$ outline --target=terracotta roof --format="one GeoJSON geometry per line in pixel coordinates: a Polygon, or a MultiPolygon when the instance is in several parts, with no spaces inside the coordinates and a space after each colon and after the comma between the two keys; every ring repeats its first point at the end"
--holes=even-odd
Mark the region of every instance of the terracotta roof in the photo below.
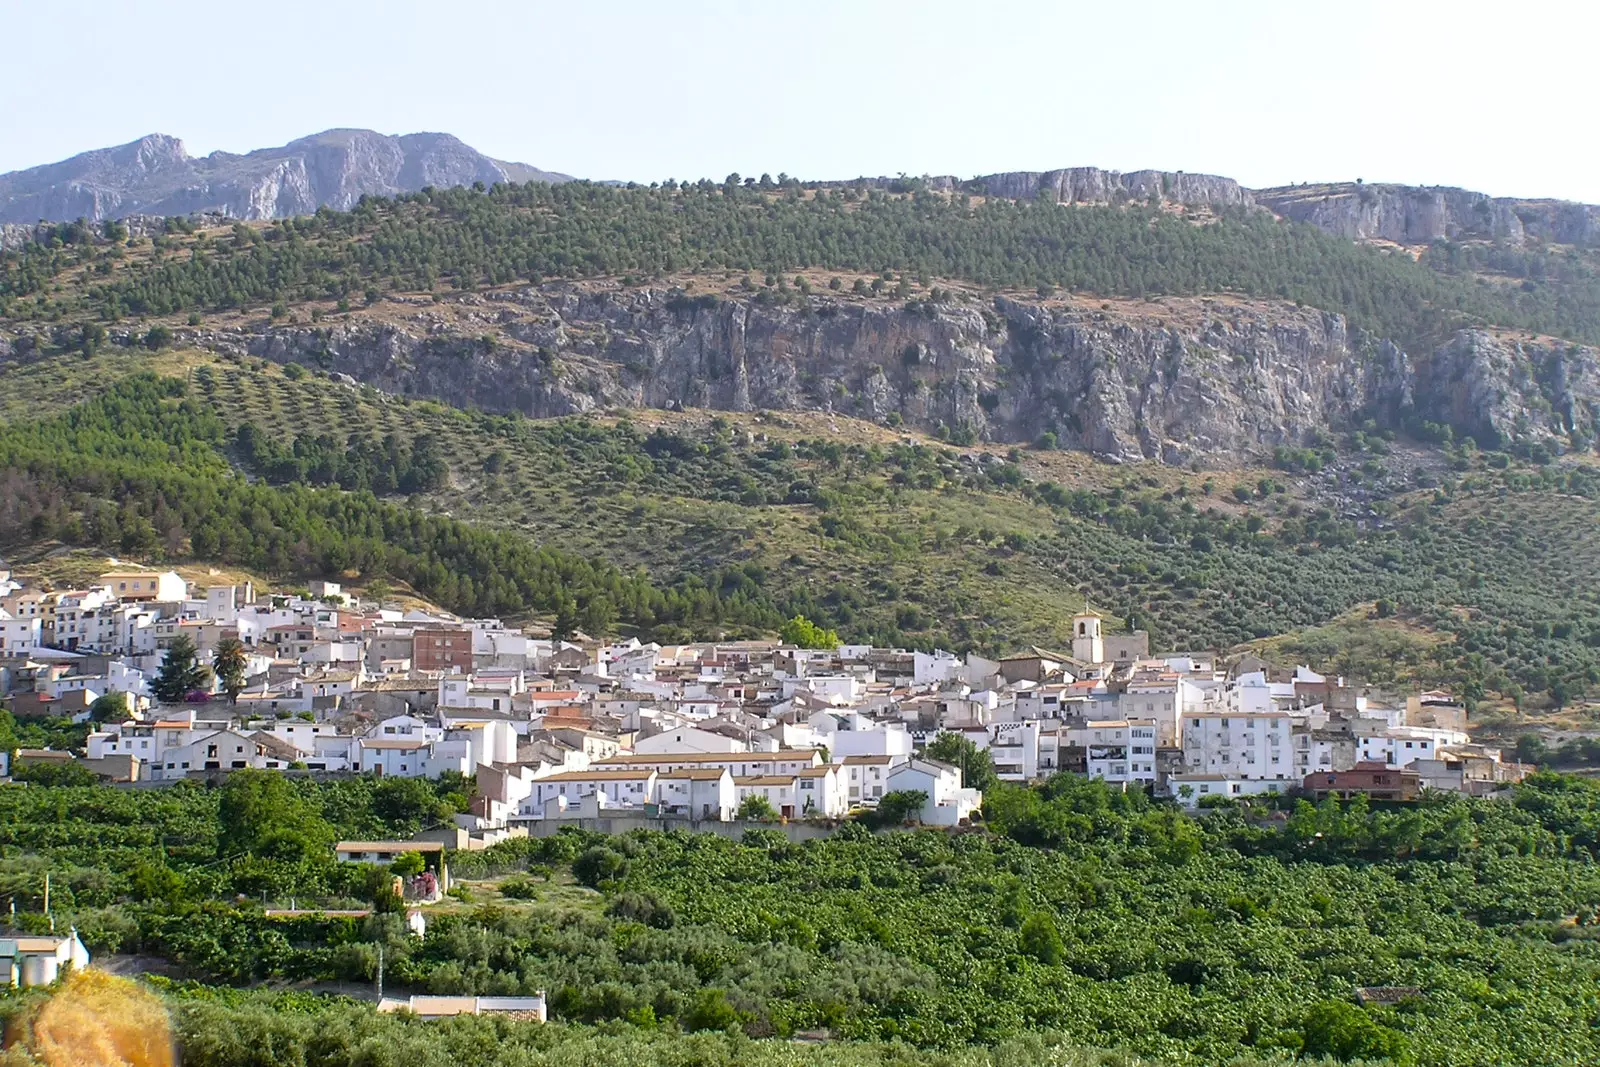
{"type": "Polygon", "coordinates": [[[55,953],[67,939],[66,937],[34,936],[21,936],[5,939],[14,941],[18,952],[27,953],[55,953]]]}
{"type": "Polygon", "coordinates": [[[813,749],[785,750],[775,752],[755,752],[654,754],[622,753],[598,762],[604,764],[620,764],[738,762],[746,763],[777,762],[814,759],[818,753],[813,749]]]}
{"type": "Polygon", "coordinates": [[[423,841],[365,841],[356,840],[337,842],[334,847],[338,852],[417,852],[421,853],[444,852],[444,846],[441,842],[423,841]]]}
{"type": "Polygon", "coordinates": [[[727,773],[726,768],[686,768],[659,773],[658,777],[665,779],[717,780],[727,773]]]}
{"type": "Polygon", "coordinates": [[[796,776],[778,775],[768,775],[766,776],[753,776],[735,777],[734,782],[736,786],[744,786],[792,785],[796,776]]]}
{"type": "Polygon", "coordinates": [[[601,770],[569,771],[556,773],[535,779],[536,782],[566,782],[631,780],[646,777],[655,772],[648,769],[636,770],[599,769],[601,770]]]}

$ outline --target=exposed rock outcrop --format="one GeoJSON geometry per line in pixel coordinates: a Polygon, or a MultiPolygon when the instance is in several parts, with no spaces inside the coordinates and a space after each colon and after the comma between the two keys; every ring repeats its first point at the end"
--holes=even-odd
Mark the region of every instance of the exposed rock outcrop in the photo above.
{"type": "Polygon", "coordinates": [[[964,191],[1008,199],[1035,199],[1042,195],[1064,204],[1101,205],[1151,200],[1196,207],[1253,207],[1252,194],[1232,179],[1217,176],[1147,170],[1123,172],[1092,167],[1075,167],[1044,171],[1005,172],[964,179],[953,176],[929,176],[916,179],[880,177],[864,180],[871,187],[889,189],[908,188],[913,181],[935,191],[964,191]]]}
{"type": "Polygon", "coordinates": [[[346,210],[364,195],[389,195],[424,188],[528,180],[563,181],[568,176],[485,157],[449,134],[421,133],[392,137],[365,130],[333,130],[243,155],[218,152],[202,158],[190,158],[179,139],[155,133],[125,145],[87,152],[61,162],[0,175],[0,223],[30,225],[42,219],[63,221],[81,218],[94,222],[137,214],[168,216],[216,212],[233,218],[260,219],[315,212],[320,205],[346,210]]]}
{"type": "Polygon", "coordinates": [[[1600,240],[1600,207],[1564,201],[1495,198],[1460,188],[1335,183],[1255,190],[1255,202],[1282,216],[1314,225],[1327,232],[1353,240],[1382,240],[1405,244],[1421,244],[1443,239],[1498,238],[1517,243],[1528,241],[1591,245],[1600,240]]]}
{"type": "Polygon", "coordinates": [[[1594,438],[1600,402],[1600,358],[1593,348],[1521,341],[1465,330],[1436,350],[1414,354],[1348,327],[1341,316],[1286,305],[1194,300],[1105,308],[1002,299],[991,305],[952,303],[917,309],[816,296],[803,308],[648,289],[630,290],[555,283],[541,287],[461,297],[450,313],[423,303],[407,314],[324,327],[278,326],[249,331],[177,330],[180,338],[209,348],[323,368],[399,394],[437,397],[451,404],[544,417],[614,407],[819,410],[1022,443],[1054,431],[1062,445],[1110,458],[1234,464],[1366,417],[1392,427],[1423,418],[1489,439],[1544,439],[1561,448],[1573,439],[1594,438]]]}

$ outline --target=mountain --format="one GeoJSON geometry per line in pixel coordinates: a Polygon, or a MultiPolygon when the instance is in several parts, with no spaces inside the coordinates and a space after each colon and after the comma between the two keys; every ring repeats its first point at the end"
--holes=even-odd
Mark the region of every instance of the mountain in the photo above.
{"type": "Polygon", "coordinates": [[[125,145],[87,152],[57,163],[0,175],[0,224],[31,224],[40,220],[65,221],[82,217],[93,222],[136,215],[179,216],[211,212],[242,219],[264,219],[311,213],[320,207],[347,210],[364,195],[391,195],[423,188],[515,181],[568,181],[567,175],[486,157],[449,134],[425,133],[389,136],[367,130],[335,129],[243,155],[217,152],[202,158],[190,157],[179,139],[155,133],[125,145]]]}
{"type": "Polygon", "coordinates": [[[658,578],[660,587],[577,595],[577,604],[669,641],[707,632],[753,632],[798,613],[860,639],[992,650],[1059,643],[1064,616],[1088,601],[1184,646],[1223,646],[1290,633],[1319,669],[1465,686],[1557,705],[1600,683],[1595,443],[1600,436],[1600,298],[1590,249],[1538,245],[1538,225],[1509,258],[1500,240],[1400,249],[1284,223],[1226,178],[1078,170],[988,177],[980,189],[899,178],[842,183],[502,184],[249,225],[161,218],[128,235],[68,223],[0,255],[0,420],[38,420],[147,366],[182,379],[196,405],[172,406],[169,393],[101,405],[93,433],[73,421],[21,428],[0,444],[0,546],[62,543],[237,564],[278,576],[322,577],[379,566],[449,609],[489,615],[567,605],[539,575],[568,565],[526,552],[547,544],[658,578]],[[1363,649],[1343,626],[1380,601],[1409,629],[1363,649]],[[334,486],[386,497],[383,509],[356,516],[334,486]],[[73,466],[88,448],[104,453],[87,471],[73,466]]]}

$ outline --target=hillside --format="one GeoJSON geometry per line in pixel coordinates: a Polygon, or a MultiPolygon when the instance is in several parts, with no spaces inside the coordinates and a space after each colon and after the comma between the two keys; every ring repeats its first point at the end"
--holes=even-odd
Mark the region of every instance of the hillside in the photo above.
{"type": "Polygon", "coordinates": [[[0,402],[9,493],[0,536],[242,566],[272,578],[396,578],[449,608],[660,637],[765,632],[796,612],[873,642],[993,650],[1062,642],[1064,620],[1086,602],[1151,633],[1159,647],[1223,647],[1290,634],[1319,666],[1459,685],[1472,696],[1565,704],[1600,682],[1594,447],[1600,372],[1581,284],[1503,287],[1224,202],[1178,212],[1148,204],[1063,207],[1044,199],[1005,201],[954,190],[729,183],[643,188],[531,184],[365,200],[349,213],[122,237],[71,226],[0,259],[0,402]],[[1382,600],[1419,636],[1393,649],[1349,623],[1382,600]],[[166,447],[127,440],[130,425],[166,447]]]}
{"type": "MultiPolygon", "coordinates": [[[[1387,600],[1425,637],[1402,666],[1360,626],[1285,648],[1329,669],[1357,671],[1377,682],[1444,682],[1473,696],[1564,703],[1593,686],[1600,671],[1600,593],[1592,584],[1600,485],[1584,466],[1558,471],[1464,448],[1444,456],[1359,434],[1328,442],[1317,458],[1285,453],[1279,469],[1216,473],[1096,464],[1072,453],[955,447],[835,416],[647,412],[543,421],[470,412],[345,384],[297,366],[200,355],[101,356],[94,363],[105,380],[153,366],[186,379],[127,378],[102,399],[0,431],[0,461],[9,470],[0,544],[63,541],[156,560],[197,560],[244,567],[284,583],[322,575],[358,584],[379,576],[405,582],[448,608],[663,638],[764,632],[800,612],[862,640],[1002,652],[1031,643],[1062,644],[1069,615],[1086,602],[1150,631],[1160,647],[1221,647],[1312,628],[1387,600]]],[[[43,360],[0,377],[43,413],[58,364],[43,360]]]]}
{"type": "Polygon", "coordinates": [[[1456,273],[1230,208],[1187,217],[1148,207],[1064,207],[1039,201],[970,201],[945,194],[703,185],[633,190],[574,183],[450,191],[364,204],[352,213],[111,243],[69,225],[52,241],[5,254],[0,282],[0,358],[73,345],[102,329],[125,341],[159,324],[193,345],[319,365],[386,388],[541,417],[619,405],[828,410],[963,438],[1032,443],[1043,436],[1108,457],[1226,464],[1305,444],[1312,433],[1366,422],[1421,435],[1430,423],[1494,448],[1587,452],[1596,438],[1600,361],[1583,341],[1600,331],[1594,278],[1495,286],[1467,265],[1456,273]]]}

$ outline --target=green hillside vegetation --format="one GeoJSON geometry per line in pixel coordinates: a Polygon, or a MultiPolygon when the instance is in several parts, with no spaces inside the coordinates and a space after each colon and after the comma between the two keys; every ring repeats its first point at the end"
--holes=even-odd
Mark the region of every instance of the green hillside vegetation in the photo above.
{"type": "Polygon", "coordinates": [[[1432,637],[1424,647],[1388,648],[1352,622],[1284,651],[1378,681],[1451,683],[1474,703],[1493,693],[1561,706],[1600,683],[1600,595],[1587,562],[1600,552],[1600,484],[1587,467],[1472,466],[1448,485],[1384,500],[1382,525],[1358,525],[1266,478],[1232,488],[1132,475],[1074,487],[1032,477],[1027,453],[977,458],[938,444],[847,444],[773,429],[765,441],[730,421],[536,420],[464,412],[256,365],[223,361],[192,368],[189,382],[136,375],[63,415],[0,429],[0,458],[13,491],[0,519],[0,543],[62,542],[157,560],[195,559],[239,566],[275,580],[398,578],[445,607],[472,613],[555,618],[561,631],[637,632],[663,639],[771,632],[801,614],[849,639],[1002,652],[1030,643],[1061,644],[1069,616],[1086,601],[1150,632],[1158,648],[1225,647],[1326,624],[1356,607],[1381,601],[1432,637]]]}
{"type": "MultiPolygon", "coordinates": [[[[467,900],[431,916],[425,940],[408,937],[382,869],[331,862],[334,838],[408,833],[466,804],[459,783],[359,778],[322,784],[246,770],[214,789],[188,783],[157,791],[39,785],[0,790],[0,889],[18,902],[18,924],[39,930],[43,872],[50,870],[56,922],[74,924],[96,954],[121,951],[166,957],[192,978],[220,985],[321,980],[371,982],[382,943],[389,990],[508,995],[547,990],[554,1019],[603,1029],[557,1028],[536,1039],[488,1020],[426,1030],[374,1020],[362,1009],[196,990],[178,1003],[181,1027],[206,1021],[215,1064],[273,1033],[272,1048],[306,1048],[313,1030],[325,1035],[326,1064],[358,1062],[351,1047],[386,1033],[436,1056],[469,1033],[602,1049],[610,1042],[763,1055],[738,1041],[683,1045],[685,1031],[779,1037],[822,1028],[851,1041],[894,1040],[927,1051],[1067,1040],[1192,1065],[1296,1055],[1455,1066],[1592,1062],[1600,1053],[1590,1021],[1599,1008],[1600,786],[1561,776],[1536,775],[1505,801],[1440,797],[1401,811],[1302,802],[1281,821],[1227,806],[1200,817],[1063,774],[1036,788],[998,787],[986,799],[987,831],[874,833],[850,823],[829,838],[794,845],[775,831],[751,831],[739,843],[708,835],[644,832],[615,837],[571,831],[450,857],[458,877],[514,876],[531,888],[488,905],[467,900]],[[292,897],[303,907],[377,906],[372,917],[267,917],[261,908],[292,897]],[[1418,993],[1390,1007],[1358,1007],[1356,988],[1413,986],[1418,993]],[[323,1028],[294,1016],[327,1011],[323,1028]]],[[[839,1054],[872,1063],[878,1047],[842,1045],[839,1054]]]]}
{"type": "MultiPolygon", "coordinates": [[[[800,1044],[784,1038],[752,1039],[738,1030],[683,1033],[622,1023],[596,1027],[511,1021],[490,1016],[463,1016],[430,1022],[374,1013],[369,1007],[343,1000],[297,994],[241,994],[183,987],[168,998],[185,1067],[236,1067],[259,1062],[264,1049],[272,1056],[271,1065],[313,1063],[320,1067],[372,1067],[377,1064],[411,1067],[523,1067],[531,1063],[556,1067],[694,1067],[711,1064],[727,1067],[1019,1067],[1044,1063],[1059,1067],[1173,1067],[1173,1062],[1087,1048],[1063,1034],[1030,1035],[994,1046],[942,1052],[919,1052],[899,1043],[818,1041],[800,1044]]],[[[1263,1067],[1279,1058],[1240,1057],[1233,1067],[1263,1067]]],[[[0,1016],[24,1017],[29,1000],[20,1000],[0,1016]]],[[[1319,1057],[1306,1061],[1314,1065],[1337,1063],[1335,1059],[1319,1057]]],[[[6,1061],[20,1067],[33,1067],[28,1061],[6,1061]]]]}
{"type": "Polygon", "coordinates": [[[1046,201],[1019,202],[847,188],[745,187],[732,180],[642,188],[585,183],[506,185],[487,190],[428,190],[390,200],[368,197],[352,210],[196,235],[179,219],[149,247],[107,241],[81,223],[59,226],[53,239],[0,255],[0,319],[108,321],[325,299],[372,302],[385,290],[427,291],[444,282],[460,290],[543,278],[609,275],[644,279],[683,270],[782,272],[806,268],[899,273],[902,297],[933,279],[963,280],[988,286],[1060,288],[1105,296],[1234,292],[1291,299],[1343,314],[1381,335],[1420,345],[1464,323],[1493,323],[1581,340],[1600,341],[1600,282],[1587,259],[1550,260],[1560,268],[1523,268],[1523,284],[1508,287],[1479,280],[1459,254],[1441,255],[1442,272],[1403,255],[1363,247],[1250,210],[1192,219],[1147,205],[1065,208],[1046,201]]]}

